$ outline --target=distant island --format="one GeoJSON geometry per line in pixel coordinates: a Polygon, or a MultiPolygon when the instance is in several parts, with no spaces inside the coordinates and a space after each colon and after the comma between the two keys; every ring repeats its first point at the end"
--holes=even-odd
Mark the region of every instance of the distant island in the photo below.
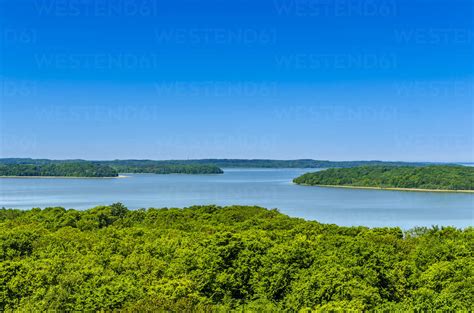
{"type": "Polygon", "coordinates": [[[417,190],[434,190],[457,191],[470,191],[474,190],[474,167],[438,165],[437,166],[415,167],[401,166],[403,167],[377,166],[365,166],[349,168],[329,169],[312,173],[307,173],[299,177],[294,179],[294,183],[304,185],[323,186],[358,187],[390,189],[417,190]]]}
{"type": "Polygon", "coordinates": [[[223,170],[215,165],[195,164],[172,164],[159,161],[139,160],[125,160],[103,161],[69,160],[57,160],[20,158],[22,159],[0,159],[0,176],[45,176],[82,177],[117,177],[119,173],[141,173],[164,174],[222,174],[223,170]]]}
{"type": "Polygon", "coordinates": [[[166,164],[148,165],[132,165],[116,164],[112,163],[110,166],[116,170],[121,173],[142,173],[165,174],[222,174],[223,170],[217,166],[211,165],[175,165],[171,164],[167,165],[166,164]]]}
{"type": "Polygon", "coordinates": [[[4,164],[0,165],[0,176],[15,177],[89,177],[93,178],[106,177],[117,177],[119,172],[107,165],[96,164],[91,162],[83,162],[81,163],[69,163],[47,164],[38,165],[32,164],[4,164]]]}

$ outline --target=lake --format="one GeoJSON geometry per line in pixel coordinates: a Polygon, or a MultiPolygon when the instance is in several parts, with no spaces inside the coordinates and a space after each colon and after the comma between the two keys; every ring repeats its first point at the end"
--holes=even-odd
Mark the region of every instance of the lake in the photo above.
{"type": "Polygon", "coordinates": [[[231,205],[233,204],[262,206],[268,208],[278,208],[281,212],[291,216],[341,225],[390,226],[399,226],[406,229],[416,226],[449,225],[460,227],[473,226],[474,194],[412,192],[331,188],[294,185],[292,179],[304,173],[316,169],[224,169],[225,173],[221,175],[179,175],[127,174],[128,178],[104,179],[86,179],[6,178],[0,179],[0,207],[27,209],[34,207],[61,206],[66,208],[85,209],[100,205],[122,202],[131,209],[154,207],[183,207],[201,204],[231,205]]]}

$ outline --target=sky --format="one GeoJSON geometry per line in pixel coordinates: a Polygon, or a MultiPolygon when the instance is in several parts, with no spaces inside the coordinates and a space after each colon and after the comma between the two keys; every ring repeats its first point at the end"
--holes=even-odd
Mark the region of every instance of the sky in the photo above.
{"type": "Polygon", "coordinates": [[[474,2],[470,0],[238,0],[234,1],[208,0],[155,1],[151,0],[16,0],[0,0],[0,157],[116,159],[268,158],[272,159],[385,160],[453,162],[474,162],[474,131],[473,86],[474,58],[473,24],[474,2]]]}

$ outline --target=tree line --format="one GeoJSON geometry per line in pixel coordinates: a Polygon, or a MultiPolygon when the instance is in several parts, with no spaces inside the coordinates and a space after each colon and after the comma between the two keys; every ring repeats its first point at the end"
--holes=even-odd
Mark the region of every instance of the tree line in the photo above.
{"type": "Polygon", "coordinates": [[[201,160],[172,161],[175,162],[183,162],[187,164],[210,164],[225,168],[305,168],[343,168],[359,166],[374,166],[378,165],[393,166],[423,166],[429,163],[415,162],[402,162],[380,161],[339,161],[317,160],[307,159],[285,160],[257,159],[203,159],[201,160]]]}
{"type": "Polygon", "coordinates": [[[224,172],[219,167],[212,165],[188,164],[190,165],[166,164],[159,162],[136,162],[106,161],[85,161],[81,160],[67,161],[38,160],[28,159],[21,159],[21,161],[7,161],[3,163],[0,162],[0,176],[55,176],[78,177],[116,177],[120,173],[142,173],[165,174],[221,174],[224,172]]]}
{"type": "Polygon", "coordinates": [[[109,166],[88,162],[82,162],[80,163],[68,163],[46,164],[39,165],[31,164],[0,164],[0,176],[39,176],[84,177],[118,177],[118,172],[109,166]]]}
{"type": "Polygon", "coordinates": [[[170,164],[166,165],[144,165],[140,166],[128,165],[111,165],[112,168],[121,173],[143,173],[166,174],[222,174],[223,170],[216,166],[210,165],[173,165],[170,164]]]}
{"type": "MultiPolygon", "coordinates": [[[[416,162],[402,162],[380,161],[339,161],[317,160],[307,159],[285,160],[259,159],[201,159],[179,160],[138,160],[130,159],[126,160],[94,161],[92,162],[113,166],[146,167],[155,166],[153,167],[175,165],[202,165],[213,166],[223,168],[315,168],[343,168],[359,166],[375,166],[379,165],[388,166],[426,166],[430,163],[416,162]]],[[[73,162],[73,163],[82,162],[90,162],[83,160],[57,160],[41,159],[19,158],[4,158],[0,160],[0,164],[43,164],[73,162]]]]}
{"type": "Polygon", "coordinates": [[[428,189],[451,190],[474,190],[474,167],[464,166],[437,166],[415,167],[367,166],[360,167],[337,169],[329,169],[312,173],[307,173],[299,177],[294,179],[294,183],[309,185],[326,185],[349,186],[374,187],[387,188],[407,188],[428,189]]]}
{"type": "Polygon", "coordinates": [[[459,229],[448,227],[417,228],[406,231],[395,228],[342,227],[289,217],[274,210],[244,206],[196,206],[184,209],[151,209],[129,210],[120,203],[82,211],[60,208],[22,210],[0,209],[0,311],[98,311],[121,310],[128,312],[174,311],[179,312],[204,311],[246,311],[261,312],[313,310],[328,311],[341,310],[364,311],[471,311],[474,300],[473,267],[474,228],[459,229]]]}

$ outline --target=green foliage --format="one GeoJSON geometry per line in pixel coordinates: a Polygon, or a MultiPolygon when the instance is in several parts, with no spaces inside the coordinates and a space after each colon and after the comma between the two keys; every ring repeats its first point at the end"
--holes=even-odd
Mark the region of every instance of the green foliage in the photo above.
{"type": "Polygon", "coordinates": [[[292,311],[358,311],[369,310],[392,311],[473,311],[473,229],[437,228],[418,228],[404,233],[398,228],[339,227],[285,216],[277,211],[254,207],[232,206],[228,207],[198,206],[182,209],[145,209],[130,211],[119,203],[109,206],[101,206],[86,211],[66,210],[62,208],[33,209],[27,211],[0,209],[0,311],[106,311],[119,309],[128,312],[156,311],[257,312],[292,311]]]}
{"type": "Polygon", "coordinates": [[[0,165],[0,176],[53,176],[76,177],[114,177],[118,176],[117,171],[106,165],[102,165],[90,162],[81,162],[79,163],[63,163],[39,165],[29,164],[12,164],[0,165]]]}
{"type": "Polygon", "coordinates": [[[373,167],[358,167],[343,169],[329,169],[322,171],[312,173],[308,173],[294,179],[294,183],[309,185],[330,185],[353,186],[369,187],[392,188],[410,188],[429,189],[452,190],[474,190],[474,167],[460,166],[438,166],[416,167],[397,167],[375,166],[373,167]]]}
{"type": "Polygon", "coordinates": [[[0,176],[66,176],[89,177],[96,177],[96,176],[89,176],[92,172],[96,171],[98,177],[107,176],[117,176],[117,173],[134,173],[175,174],[222,174],[223,170],[214,165],[200,164],[182,164],[164,161],[138,160],[91,161],[77,160],[56,160],[40,159],[18,158],[5,158],[0,160],[0,176]],[[41,172],[50,173],[52,175],[42,175],[41,172]],[[56,173],[64,173],[68,175],[56,175],[56,173]]]}
{"type": "Polygon", "coordinates": [[[119,172],[124,173],[143,173],[166,174],[221,174],[224,172],[219,167],[211,165],[160,165],[162,164],[154,165],[145,165],[139,166],[129,165],[121,165],[111,164],[111,166],[119,172]]]}

